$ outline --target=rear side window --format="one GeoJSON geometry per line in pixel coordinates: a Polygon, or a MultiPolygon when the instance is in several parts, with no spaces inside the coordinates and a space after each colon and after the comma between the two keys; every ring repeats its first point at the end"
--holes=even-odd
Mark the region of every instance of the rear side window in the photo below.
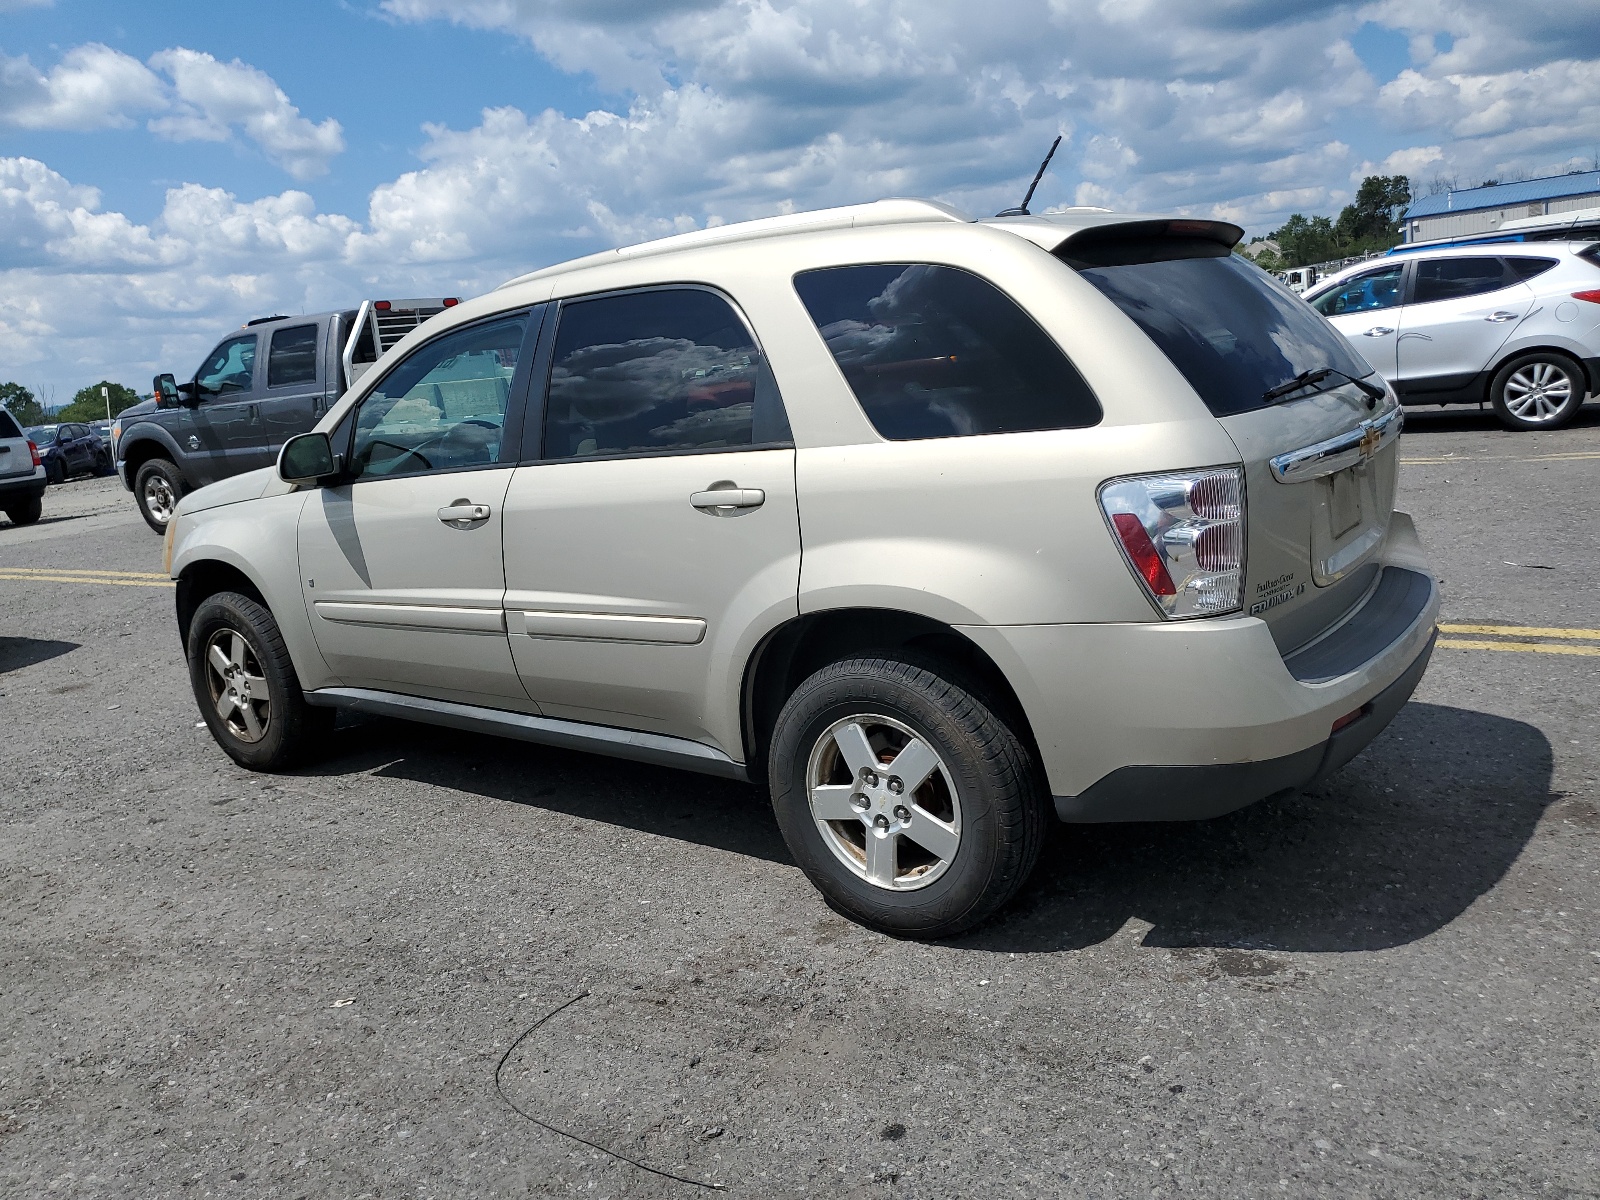
{"type": "Polygon", "coordinates": [[[14,419],[7,411],[0,409],[0,439],[17,439],[24,435],[14,419]]]}
{"type": "Polygon", "coordinates": [[[1216,244],[1188,244],[1173,238],[1166,258],[1150,261],[1148,247],[1128,256],[1138,260],[1118,262],[1108,251],[1094,265],[1075,263],[1083,276],[1138,325],[1166,355],[1216,417],[1267,407],[1266,392],[1306,371],[1326,367],[1358,378],[1373,372],[1321,314],[1256,267],[1216,244]]]}
{"type": "Polygon", "coordinates": [[[699,288],[665,288],[567,303],[562,305],[547,396],[544,456],[551,459],[702,451],[789,443],[790,432],[774,379],[744,323],[723,297],[699,288]]]}
{"type": "Polygon", "coordinates": [[[1102,409],[1086,382],[1052,339],[1013,301],[992,284],[964,270],[940,265],[852,265],[811,271],[795,276],[796,289],[873,427],[890,441],[1088,427],[1100,422],[1102,409]]]}
{"type": "Polygon", "coordinates": [[[274,387],[295,384],[315,383],[316,379],[317,328],[315,324],[276,330],[272,332],[268,360],[268,387],[274,387]]]}
{"type": "Polygon", "coordinates": [[[1527,281],[1556,266],[1558,261],[1552,258],[1536,257],[1509,257],[1505,261],[1513,276],[1520,281],[1527,281]]]}
{"type": "Polygon", "coordinates": [[[1469,297],[1497,290],[1515,281],[1515,277],[1509,277],[1500,259],[1487,257],[1462,257],[1427,260],[1417,263],[1413,303],[1425,303],[1469,297]]]}

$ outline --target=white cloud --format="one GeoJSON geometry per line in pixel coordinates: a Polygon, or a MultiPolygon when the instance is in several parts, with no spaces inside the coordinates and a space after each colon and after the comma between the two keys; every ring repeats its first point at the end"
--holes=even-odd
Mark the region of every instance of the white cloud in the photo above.
{"type": "Polygon", "coordinates": [[[48,74],[41,73],[26,57],[10,58],[0,54],[0,122],[25,129],[85,130],[131,126],[131,116],[166,107],[162,81],[140,61],[101,44],[93,43],[71,49],[48,74]]]}
{"type": "Polygon", "coordinates": [[[268,75],[238,60],[224,64],[210,55],[178,47],[160,52],[150,58],[151,64],[172,77],[171,112],[150,122],[152,131],[175,140],[228,140],[235,125],[242,128],[270,160],[300,180],[326,173],[330,161],[345,149],[341,124],[331,116],[317,125],[305,118],[268,75]]]}
{"type": "Polygon", "coordinates": [[[331,116],[318,124],[306,119],[268,75],[238,60],[224,64],[210,55],[181,47],[157,52],[147,64],[102,44],[93,43],[70,49],[46,75],[25,58],[0,55],[0,123],[31,130],[75,131],[132,126],[134,117],[155,113],[148,125],[153,132],[172,140],[229,141],[237,128],[258,145],[267,158],[299,180],[326,173],[330,161],[345,149],[341,124],[331,116]]]}

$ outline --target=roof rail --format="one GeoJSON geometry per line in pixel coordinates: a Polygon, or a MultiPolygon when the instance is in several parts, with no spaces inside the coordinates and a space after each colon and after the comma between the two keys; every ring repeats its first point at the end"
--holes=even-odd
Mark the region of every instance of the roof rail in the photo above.
{"type": "Polygon", "coordinates": [[[892,197],[869,203],[808,212],[787,214],[706,228],[611,250],[548,267],[508,280],[504,287],[604,263],[671,253],[679,250],[733,243],[794,233],[924,222],[969,222],[973,219],[959,210],[936,201],[892,197]]]}

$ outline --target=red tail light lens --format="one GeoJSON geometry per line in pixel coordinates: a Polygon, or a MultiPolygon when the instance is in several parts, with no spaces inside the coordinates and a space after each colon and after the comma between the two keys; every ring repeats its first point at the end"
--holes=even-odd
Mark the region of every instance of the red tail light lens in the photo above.
{"type": "Polygon", "coordinates": [[[1165,618],[1211,617],[1241,608],[1245,543],[1243,477],[1241,468],[1216,468],[1111,480],[1100,488],[1100,502],[1132,571],[1165,618]]]}
{"type": "Polygon", "coordinates": [[[445,308],[456,306],[459,302],[458,298],[451,297],[449,298],[444,298],[442,303],[445,308]]]}
{"type": "Polygon", "coordinates": [[[43,461],[38,448],[32,440],[28,440],[28,444],[32,459],[32,465],[36,468],[42,465],[43,461]]]}
{"type": "Polygon", "coordinates": [[[373,306],[376,311],[383,312],[390,311],[392,306],[390,301],[385,300],[379,300],[374,302],[373,306]]]}
{"type": "Polygon", "coordinates": [[[1121,512],[1112,515],[1112,520],[1120,540],[1135,570],[1153,594],[1160,596],[1172,596],[1176,594],[1176,588],[1153,543],[1139,518],[1131,513],[1121,512]]]}
{"type": "Polygon", "coordinates": [[[1593,289],[1571,293],[1574,299],[1600,304],[1600,289],[1593,289]]]}

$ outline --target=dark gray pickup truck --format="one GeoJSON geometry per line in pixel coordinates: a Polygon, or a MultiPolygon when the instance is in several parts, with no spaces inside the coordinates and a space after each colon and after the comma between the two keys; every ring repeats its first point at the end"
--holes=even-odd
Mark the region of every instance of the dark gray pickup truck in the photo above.
{"type": "Polygon", "coordinates": [[[155,377],[152,398],[123,411],[111,428],[119,478],[134,494],[144,519],[157,533],[163,532],[179,499],[188,491],[233,475],[274,464],[279,448],[290,436],[310,430],[334,402],[389,348],[422,322],[456,303],[454,298],[366,300],[356,309],[299,316],[273,316],[254,320],[220,340],[188,381],[178,383],[170,373],[155,377]]]}

